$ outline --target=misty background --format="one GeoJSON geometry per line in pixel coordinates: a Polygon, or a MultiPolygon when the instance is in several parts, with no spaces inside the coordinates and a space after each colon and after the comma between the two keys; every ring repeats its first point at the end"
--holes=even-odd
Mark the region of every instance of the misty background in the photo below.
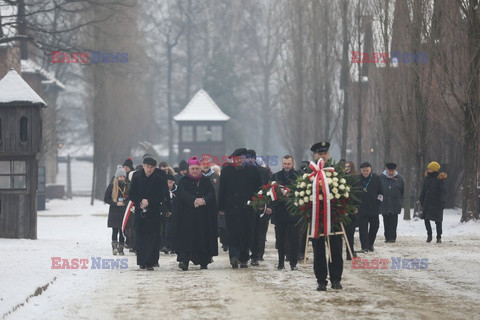
{"type": "MultiPolygon", "coordinates": [[[[0,73],[2,77],[12,67],[25,72],[37,72],[43,77],[41,95],[50,105],[44,112],[44,161],[55,163],[59,155],[70,155],[92,160],[94,164],[94,197],[101,199],[116,166],[131,156],[139,163],[141,155],[148,152],[174,166],[183,157],[178,151],[178,127],[172,118],[182,110],[197,91],[203,88],[230,119],[225,128],[226,155],[238,147],[254,148],[258,155],[293,155],[297,163],[311,159],[310,145],[322,140],[330,141],[332,158],[351,160],[358,166],[363,160],[372,163],[375,172],[381,172],[385,162],[398,162],[398,171],[406,180],[405,218],[410,220],[410,212],[419,194],[427,163],[437,160],[449,175],[447,207],[462,207],[462,221],[478,219],[480,87],[480,12],[477,0],[207,0],[131,0],[89,1],[0,0],[0,73]],[[52,63],[52,50],[70,54],[83,52],[128,53],[128,63],[52,63]],[[352,63],[352,51],[366,53],[370,63],[352,63]],[[372,53],[390,53],[386,61],[375,60],[372,53]],[[400,59],[391,59],[393,52],[400,52],[400,59]]],[[[49,183],[55,183],[57,166],[47,166],[49,183]]]]}

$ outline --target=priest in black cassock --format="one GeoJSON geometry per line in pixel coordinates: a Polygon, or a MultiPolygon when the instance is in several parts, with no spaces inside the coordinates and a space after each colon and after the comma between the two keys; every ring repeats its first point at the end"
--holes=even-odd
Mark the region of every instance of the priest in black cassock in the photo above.
{"type": "Polygon", "coordinates": [[[133,201],[135,208],[135,217],[134,221],[136,233],[136,240],[137,262],[141,269],[154,270],[154,266],[158,264],[159,254],[160,222],[161,211],[164,206],[170,212],[170,199],[165,196],[169,194],[165,173],[156,167],[157,161],[149,154],[143,156],[143,168],[134,173],[132,179],[130,193],[130,200],[133,201]]]}
{"type": "Polygon", "coordinates": [[[256,167],[249,164],[246,160],[245,156],[247,152],[245,148],[235,149],[231,156],[234,161],[223,168],[220,177],[219,203],[218,207],[219,213],[225,215],[228,234],[229,254],[231,266],[238,269],[239,263],[241,268],[248,268],[249,251],[253,243],[255,226],[257,219],[253,207],[247,205],[247,201],[251,199],[253,195],[257,193],[261,186],[262,182],[260,172],[256,167]]]}
{"type": "Polygon", "coordinates": [[[191,157],[188,162],[188,173],[179,180],[177,195],[177,237],[176,244],[177,260],[181,269],[187,271],[190,260],[195,265],[200,265],[202,269],[207,269],[207,265],[212,261],[212,257],[218,255],[217,231],[217,216],[215,191],[209,177],[204,176],[201,171],[200,160],[196,157],[191,157]]]}

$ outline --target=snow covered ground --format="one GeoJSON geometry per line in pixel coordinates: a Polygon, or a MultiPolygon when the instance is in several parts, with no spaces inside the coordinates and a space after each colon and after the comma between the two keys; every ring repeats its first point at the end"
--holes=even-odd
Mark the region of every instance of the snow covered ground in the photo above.
{"type": "Polygon", "coordinates": [[[161,254],[160,267],[153,271],[138,270],[135,255],[127,252],[128,269],[92,269],[92,256],[104,259],[120,258],[111,254],[110,241],[110,230],[106,228],[108,206],[98,201],[91,207],[88,198],[76,198],[72,200],[55,200],[47,203],[48,210],[39,212],[38,223],[38,240],[26,240],[0,239],[1,258],[0,263],[0,316],[7,319],[50,319],[54,318],[103,319],[159,318],[166,319],[266,319],[298,319],[323,316],[368,319],[448,319],[452,318],[467,319],[478,318],[477,303],[480,298],[480,271],[477,263],[480,259],[478,244],[480,240],[480,222],[461,224],[458,210],[445,210],[443,244],[425,243],[426,236],[423,221],[399,221],[398,240],[393,244],[383,242],[383,227],[379,229],[375,252],[361,255],[365,259],[390,259],[388,269],[353,269],[350,261],[344,261],[343,290],[337,291],[317,292],[313,270],[311,249],[306,266],[301,264],[298,271],[276,270],[277,257],[274,242],[273,225],[269,230],[265,260],[260,266],[234,270],[228,265],[228,255],[221,251],[207,271],[192,267],[185,273],[178,269],[175,256],[161,254]],[[52,269],[52,257],[88,259],[87,269],[52,269]],[[428,259],[428,269],[392,269],[391,257],[410,259],[428,259]]]}

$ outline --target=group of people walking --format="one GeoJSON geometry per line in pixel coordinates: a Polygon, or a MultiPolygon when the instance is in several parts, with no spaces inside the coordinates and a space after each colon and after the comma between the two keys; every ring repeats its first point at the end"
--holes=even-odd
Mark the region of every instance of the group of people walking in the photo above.
{"type": "MultiPolygon", "coordinates": [[[[110,205],[108,224],[112,229],[112,253],[123,255],[125,245],[137,254],[137,263],[141,269],[153,270],[158,265],[159,251],[176,253],[179,268],[185,271],[189,269],[190,262],[205,270],[218,254],[218,239],[219,235],[223,250],[228,252],[231,267],[235,269],[259,265],[264,256],[266,236],[270,220],[275,226],[276,248],[278,252],[278,270],[284,269],[287,260],[291,270],[297,270],[297,263],[304,249],[306,231],[299,228],[299,217],[291,214],[284,201],[274,201],[258,213],[247,202],[263,185],[273,180],[287,186],[301,174],[309,172],[308,161],[301,162],[299,171],[295,170],[295,160],[290,154],[282,157],[282,169],[273,174],[269,168],[256,159],[255,151],[239,148],[230,155],[231,161],[218,172],[212,166],[210,159],[195,157],[181,162],[177,174],[165,163],[160,163],[158,169],[156,160],[148,154],[143,157],[142,164],[134,170],[132,159],[127,159],[122,166],[118,166],[114,176],[105,193],[105,202],[110,205]],[[127,223],[124,237],[121,229],[126,207],[129,201],[133,202],[133,213],[127,223]]],[[[357,212],[350,214],[351,223],[346,226],[346,235],[354,255],[374,250],[374,245],[379,226],[379,214],[383,215],[385,242],[392,243],[396,241],[396,230],[404,196],[404,181],[397,171],[396,163],[387,163],[384,171],[379,175],[373,173],[372,166],[367,162],[361,163],[359,175],[352,161],[344,161],[345,173],[359,178],[357,188],[361,189],[357,212]],[[354,235],[357,224],[359,229],[361,250],[354,252],[354,235]]],[[[442,212],[445,205],[445,173],[439,173],[440,164],[433,162],[428,165],[427,176],[420,196],[427,232],[427,243],[432,240],[431,220],[436,222],[437,242],[441,242],[442,224],[442,212]]],[[[325,291],[327,287],[327,276],[329,272],[332,289],[342,289],[341,281],[343,269],[343,239],[341,235],[331,235],[329,239],[331,258],[327,263],[325,237],[311,239],[314,253],[314,270],[318,285],[317,290],[325,291]]],[[[311,149],[314,162],[322,158],[327,165],[330,161],[329,142],[323,141],[313,145],[311,149]]],[[[347,260],[353,259],[347,250],[347,260]]]]}

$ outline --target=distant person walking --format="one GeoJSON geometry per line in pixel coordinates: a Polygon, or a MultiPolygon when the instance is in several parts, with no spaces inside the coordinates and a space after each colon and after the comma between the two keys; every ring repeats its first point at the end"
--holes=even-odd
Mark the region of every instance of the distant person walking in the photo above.
{"type": "Polygon", "coordinates": [[[112,251],[113,255],[124,255],[124,237],[122,233],[122,225],[124,213],[128,202],[128,188],[126,180],[126,173],[124,168],[118,164],[113,181],[109,185],[106,190],[104,198],[104,202],[110,205],[107,224],[109,228],[112,228],[112,251]]]}
{"type": "Polygon", "coordinates": [[[427,233],[427,242],[432,242],[432,230],[430,221],[434,221],[436,225],[436,234],[437,243],[441,243],[443,214],[443,211],[445,207],[446,199],[446,183],[447,175],[445,172],[439,173],[440,165],[438,162],[430,162],[428,165],[422,190],[420,196],[420,200],[422,207],[423,217],[427,233]]]}

